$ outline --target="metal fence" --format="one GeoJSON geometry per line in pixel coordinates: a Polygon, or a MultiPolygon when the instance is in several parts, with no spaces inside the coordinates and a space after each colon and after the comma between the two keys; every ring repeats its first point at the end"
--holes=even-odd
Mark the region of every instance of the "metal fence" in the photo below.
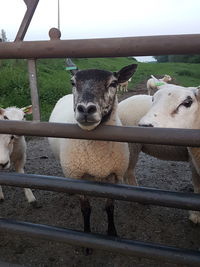
{"type": "MultiPolygon", "coordinates": [[[[36,58],[81,57],[98,57],[150,55],[175,54],[200,54],[200,34],[187,35],[121,38],[84,40],[59,40],[60,36],[60,32],[56,29],[50,29],[50,41],[38,41],[26,42],[22,41],[39,0],[32,1],[26,0],[27,7],[27,11],[14,43],[0,43],[0,59],[11,58],[20,58],[29,59],[29,77],[32,93],[32,100],[34,111],[34,121],[30,122],[0,121],[0,133],[11,133],[20,135],[60,137],[116,141],[145,143],[169,145],[192,146],[196,147],[200,146],[200,130],[140,128],[134,127],[100,126],[96,130],[89,132],[81,130],[78,126],[67,124],[38,122],[40,118],[39,107],[39,99],[37,90],[36,67],[36,58]]],[[[14,186],[49,190],[59,192],[67,192],[102,197],[107,197],[127,201],[135,201],[141,203],[147,203],[155,205],[180,208],[185,209],[200,210],[200,195],[191,193],[180,193],[146,188],[121,185],[104,184],[95,182],[84,181],[58,177],[9,173],[0,173],[0,184],[14,186]]],[[[155,244],[117,238],[106,237],[102,235],[84,233],[61,228],[22,222],[1,218],[0,221],[0,231],[7,231],[45,239],[65,242],[69,244],[78,244],[85,247],[99,248],[105,250],[121,253],[134,256],[140,256],[158,260],[164,260],[168,262],[187,264],[200,266],[200,252],[155,244]]]]}

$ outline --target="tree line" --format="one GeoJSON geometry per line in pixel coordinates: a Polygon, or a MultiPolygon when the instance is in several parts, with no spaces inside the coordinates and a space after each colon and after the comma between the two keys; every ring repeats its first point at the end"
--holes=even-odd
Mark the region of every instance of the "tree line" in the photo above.
{"type": "Polygon", "coordinates": [[[157,56],[153,56],[157,61],[158,62],[160,63],[165,62],[176,62],[193,63],[200,63],[200,55],[197,55],[191,54],[189,55],[167,55],[157,56]]]}
{"type": "Polygon", "coordinates": [[[6,33],[4,29],[1,29],[0,34],[0,42],[7,42],[8,41],[6,35],[6,33]]]}

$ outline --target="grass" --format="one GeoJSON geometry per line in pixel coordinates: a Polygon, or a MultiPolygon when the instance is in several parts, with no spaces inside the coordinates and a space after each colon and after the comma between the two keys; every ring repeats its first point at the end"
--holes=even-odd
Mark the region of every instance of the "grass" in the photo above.
{"type": "MultiPolygon", "coordinates": [[[[41,109],[42,120],[48,120],[50,113],[58,99],[64,95],[71,92],[70,75],[69,71],[65,70],[65,59],[43,59],[37,61],[38,84],[39,90],[41,109]]],[[[29,105],[31,101],[28,77],[27,64],[26,60],[1,60],[0,65],[0,107],[15,106],[21,107],[29,105]]],[[[196,86],[200,85],[200,64],[174,63],[138,63],[138,69],[132,80],[129,84],[129,88],[133,88],[138,84],[149,78],[151,74],[158,76],[168,74],[174,78],[177,83],[186,86],[196,86]]],[[[73,61],[80,69],[95,68],[117,71],[124,66],[131,64],[135,62],[132,58],[94,58],[90,59],[84,58],[86,59],[73,59],[73,61]]]]}
{"type": "Polygon", "coordinates": [[[137,84],[149,78],[152,74],[156,76],[158,76],[166,74],[170,75],[174,79],[176,83],[181,85],[184,86],[196,86],[200,85],[200,64],[177,63],[139,63],[138,66],[137,72],[132,81],[129,85],[129,89],[133,87],[137,84]]]}

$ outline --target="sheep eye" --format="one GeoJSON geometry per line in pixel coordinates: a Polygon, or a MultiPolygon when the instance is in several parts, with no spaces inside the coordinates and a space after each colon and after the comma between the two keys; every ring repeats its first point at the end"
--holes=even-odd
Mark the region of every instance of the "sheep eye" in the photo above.
{"type": "Polygon", "coordinates": [[[13,140],[14,138],[13,134],[10,139],[13,140]]]}
{"type": "Polygon", "coordinates": [[[117,87],[118,84],[117,81],[113,81],[109,86],[110,87],[117,87]]]}
{"type": "Polygon", "coordinates": [[[192,105],[193,101],[191,97],[187,97],[181,104],[182,105],[187,108],[188,108],[192,105]]]}
{"type": "Polygon", "coordinates": [[[152,97],[152,103],[154,101],[154,97],[152,97]]]}

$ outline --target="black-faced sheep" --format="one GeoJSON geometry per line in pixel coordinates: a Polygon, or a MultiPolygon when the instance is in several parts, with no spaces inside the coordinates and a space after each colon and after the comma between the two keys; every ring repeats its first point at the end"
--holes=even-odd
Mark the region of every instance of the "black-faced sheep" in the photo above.
{"type": "MultiPolygon", "coordinates": [[[[66,95],[59,100],[54,108],[49,120],[50,122],[77,123],[82,129],[87,131],[95,129],[99,124],[110,125],[122,125],[117,113],[118,103],[116,92],[118,84],[126,81],[132,76],[138,66],[134,64],[123,68],[117,72],[111,72],[103,70],[93,69],[77,71],[72,79],[73,95],[66,95]]],[[[50,145],[55,155],[60,161],[65,176],[68,177],[78,179],[90,178],[96,181],[100,181],[114,183],[122,183],[124,175],[128,166],[129,152],[127,143],[88,140],[70,139],[49,138],[50,145]]],[[[88,198],[85,196],[80,198],[81,208],[84,221],[84,232],[90,232],[90,218],[91,208],[88,198]]],[[[114,200],[108,199],[106,205],[106,210],[108,217],[108,235],[116,235],[113,215],[114,211],[114,200]]]]}

